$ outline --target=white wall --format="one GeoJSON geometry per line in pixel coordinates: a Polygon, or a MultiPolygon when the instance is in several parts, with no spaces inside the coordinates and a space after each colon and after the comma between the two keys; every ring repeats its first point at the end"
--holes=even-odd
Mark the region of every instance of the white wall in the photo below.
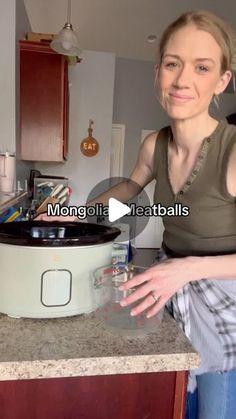
{"type": "Polygon", "coordinates": [[[16,111],[15,118],[16,134],[15,132],[16,152],[16,158],[17,156],[16,165],[16,178],[21,181],[22,188],[26,185],[24,181],[29,177],[30,169],[34,168],[32,162],[24,161],[20,160],[20,97],[20,61],[19,40],[25,38],[26,32],[30,32],[31,28],[30,23],[25,9],[24,0],[16,0],[16,11],[15,34],[15,46],[14,44],[16,61],[15,70],[16,89],[15,90],[15,107],[16,111]]]}
{"type": "Polygon", "coordinates": [[[52,163],[36,163],[35,168],[46,174],[68,176],[73,192],[70,203],[73,205],[83,204],[86,200],[91,190],[99,181],[109,177],[110,163],[110,151],[112,120],[113,99],[115,64],[115,55],[112,53],[107,53],[91,51],[83,51],[83,62],[69,67],[70,95],[69,143],[69,153],[67,162],[58,164],[52,163]],[[80,144],[82,140],[88,136],[87,131],[90,119],[94,120],[94,127],[93,136],[98,140],[100,147],[99,153],[93,157],[85,157],[80,150],[80,144]]]}
{"type": "Polygon", "coordinates": [[[141,133],[143,129],[152,130],[157,130],[168,124],[168,119],[155,96],[153,84],[154,78],[154,63],[152,62],[120,58],[116,58],[116,65],[114,95],[113,122],[117,124],[122,124],[126,125],[125,138],[124,167],[124,176],[128,177],[132,171],[136,162],[141,140],[141,133]]]}
{"type": "MultiPolygon", "coordinates": [[[[30,24],[25,9],[23,0],[0,0],[0,54],[1,58],[0,71],[0,151],[8,151],[17,153],[19,142],[19,51],[18,40],[24,38],[26,32],[31,30],[30,24]]],[[[17,179],[23,180],[27,178],[29,174],[29,170],[33,167],[32,163],[17,160],[16,167],[17,179]]],[[[23,181],[21,186],[25,185],[23,181]]]]}
{"type": "Polygon", "coordinates": [[[15,0],[0,0],[0,8],[1,12],[0,17],[0,55],[1,59],[0,70],[0,146],[0,151],[7,151],[15,152],[15,0]]]}

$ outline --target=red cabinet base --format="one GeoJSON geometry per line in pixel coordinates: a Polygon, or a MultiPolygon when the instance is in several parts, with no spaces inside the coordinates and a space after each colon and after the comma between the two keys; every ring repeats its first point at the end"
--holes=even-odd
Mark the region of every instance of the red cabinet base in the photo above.
{"type": "Polygon", "coordinates": [[[46,379],[11,381],[0,382],[0,419],[128,419],[183,419],[185,402],[187,371],[177,372],[120,375],[106,376],[65,378],[55,379],[46,379]]]}

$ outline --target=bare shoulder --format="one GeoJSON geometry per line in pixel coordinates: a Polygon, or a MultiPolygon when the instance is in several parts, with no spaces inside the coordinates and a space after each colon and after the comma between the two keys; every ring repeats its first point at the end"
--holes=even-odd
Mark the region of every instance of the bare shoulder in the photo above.
{"type": "Polygon", "coordinates": [[[154,145],[154,147],[158,136],[159,131],[153,131],[144,138],[143,143],[144,144],[148,146],[154,145]]]}
{"type": "Polygon", "coordinates": [[[229,159],[227,171],[227,185],[228,191],[231,195],[236,197],[236,141],[232,149],[229,159]]]}
{"type": "Polygon", "coordinates": [[[141,147],[141,151],[145,151],[144,152],[149,154],[149,156],[154,154],[155,147],[159,131],[154,131],[146,136],[143,141],[141,147]]]}
{"type": "Polygon", "coordinates": [[[130,176],[130,178],[143,187],[145,187],[148,183],[152,181],[154,177],[153,173],[154,157],[155,145],[158,132],[155,131],[147,135],[144,139],[139,149],[138,158],[135,166],[130,176]]]}
{"type": "Polygon", "coordinates": [[[155,156],[154,157],[155,151],[155,146],[158,134],[158,133],[159,132],[155,131],[146,136],[143,141],[140,147],[139,151],[138,160],[136,165],[136,169],[142,171],[142,173],[146,172],[146,177],[150,182],[153,178],[153,172],[155,156]]]}
{"type": "Polygon", "coordinates": [[[165,126],[159,131],[154,131],[147,135],[144,139],[141,146],[141,149],[144,148],[146,152],[147,151],[151,151],[152,155],[153,154],[157,141],[159,141],[163,135],[158,136],[160,132],[163,132],[164,136],[164,138],[169,134],[168,129],[169,131],[169,126],[165,126]]]}

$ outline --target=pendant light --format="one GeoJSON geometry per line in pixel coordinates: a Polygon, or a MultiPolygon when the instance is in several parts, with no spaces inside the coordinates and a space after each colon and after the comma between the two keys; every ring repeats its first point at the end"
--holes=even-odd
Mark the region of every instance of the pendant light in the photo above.
{"type": "Polygon", "coordinates": [[[73,29],[71,22],[71,0],[68,0],[67,18],[67,22],[65,24],[63,28],[59,33],[60,34],[56,35],[50,45],[52,49],[59,53],[63,55],[72,56],[79,56],[81,52],[81,51],[78,44],[79,44],[77,35],[73,29]]]}

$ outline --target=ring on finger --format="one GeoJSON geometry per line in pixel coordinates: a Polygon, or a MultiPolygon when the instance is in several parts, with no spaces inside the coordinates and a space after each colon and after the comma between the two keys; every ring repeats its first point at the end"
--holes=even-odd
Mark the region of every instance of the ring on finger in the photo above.
{"type": "Polygon", "coordinates": [[[158,301],[158,297],[156,296],[154,292],[152,292],[151,295],[155,301],[156,303],[158,301]]]}

